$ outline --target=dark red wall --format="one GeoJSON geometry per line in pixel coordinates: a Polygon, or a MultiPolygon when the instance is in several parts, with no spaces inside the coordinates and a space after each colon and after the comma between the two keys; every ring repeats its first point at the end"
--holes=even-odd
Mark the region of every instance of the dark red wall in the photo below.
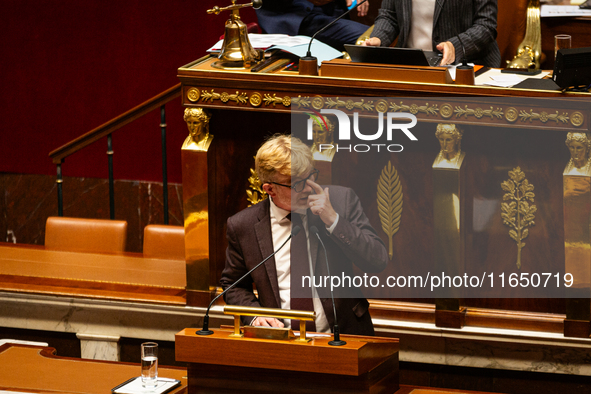
{"type": "MultiPolygon", "coordinates": [[[[227,12],[217,16],[206,14],[206,10],[216,5],[224,6],[230,4],[230,0],[171,0],[167,1],[145,0],[7,0],[2,3],[0,74],[0,172],[55,175],[56,169],[48,156],[49,152],[178,83],[176,69],[200,57],[222,34],[227,12]]],[[[159,110],[113,133],[115,179],[162,181],[159,110]]],[[[62,175],[74,177],[107,177],[106,138],[65,160],[62,175]]],[[[167,105],[168,143],[167,142],[169,182],[181,182],[180,147],[188,133],[182,118],[180,98],[167,105]]],[[[254,10],[241,11],[245,22],[255,20],[254,10]]]]}

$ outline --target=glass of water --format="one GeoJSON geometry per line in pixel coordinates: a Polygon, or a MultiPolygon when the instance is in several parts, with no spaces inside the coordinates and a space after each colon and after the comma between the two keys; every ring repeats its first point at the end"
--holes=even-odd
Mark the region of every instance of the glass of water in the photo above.
{"type": "Polygon", "coordinates": [[[555,35],[555,58],[556,60],[556,55],[559,49],[570,49],[571,47],[571,36],[566,34],[558,34],[560,35],[555,35]]]}
{"type": "Polygon", "coordinates": [[[150,388],[154,388],[157,386],[158,368],[158,344],[154,342],[147,342],[141,344],[141,379],[143,387],[150,388]]]}

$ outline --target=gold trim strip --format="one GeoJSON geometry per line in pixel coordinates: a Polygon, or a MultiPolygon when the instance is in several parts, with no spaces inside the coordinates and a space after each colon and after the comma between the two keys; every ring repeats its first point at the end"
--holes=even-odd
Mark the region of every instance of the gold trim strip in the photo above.
{"type": "MultiPolygon", "coordinates": [[[[75,278],[59,277],[49,276],[39,276],[23,275],[5,274],[5,273],[1,275],[3,275],[24,278],[52,279],[59,280],[64,280],[80,282],[102,283],[109,284],[127,285],[136,286],[149,287],[158,288],[180,290],[185,290],[185,287],[168,286],[160,285],[149,284],[126,282],[111,281],[99,280],[83,279],[75,278]]],[[[96,289],[99,290],[107,290],[105,289],[96,289]]]]}
{"type": "Polygon", "coordinates": [[[237,91],[232,94],[224,91],[219,93],[212,89],[208,91],[192,87],[187,92],[187,99],[194,104],[199,101],[212,103],[217,100],[227,103],[231,101],[240,104],[249,104],[253,107],[263,106],[268,107],[280,104],[287,108],[294,106],[298,109],[311,109],[320,110],[324,108],[335,109],[343,108],[349,111],[353,110],[369,112],[408,112],[415,115],[419,113],[444,119],[473,117],[477,119],[486,118],[493,120],[504,120],[509,123],[521,122],[520,124],[539,122],[543,123],[552,122],[565,125],[570,124],[575,127],[581,127],[585,122],[585,116],[579,111],[567,111],[551,113],[545,111],[535,112],[533,108],[519,110],[512,106],[502,107],[487,107],[464,105],[453,105],[449,103],[437,104],[429,104],[405,103],[404,101],[386,100],[381,99],[377,101],[361,99],[357,101],[350,99],[345,100],[337,98],[317,96],[313,97],[297,95],[297,97],[281,96],[281,93],[263,93],[255,92],[249,97],[247,93],[237,91]]]}
{"type": "Polygon", "coordinates": [[[277,308],[252,307],[233,305],[225,305],[223,312],[225,314],[247,316],[259,316],[272,317],[284,319],[293,319],[307,321],[314,321],[316,314],[314,311],[286,310],[277,308]]]}

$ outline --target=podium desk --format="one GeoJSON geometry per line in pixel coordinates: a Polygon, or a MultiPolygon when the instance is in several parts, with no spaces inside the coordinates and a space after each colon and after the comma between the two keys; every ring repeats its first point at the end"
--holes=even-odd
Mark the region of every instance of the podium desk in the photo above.
{"type": "MultiPolygon", "coordinates": [[[[43,347],[8,344],[3,344],[0,348],[0,390],[31,393],[96,394],[110,394],[111,389],[132,378],[140,376],[140,364],[136,364],[85,360],[61,357],[54,355],[55,350],[48,347],[43,347]]],[[[187,388],[186,369],[159,367],[159,377],[173,378],[181,381],[181,385],[168,393],[174,394],[185,393],[187,388]]]]}
{"type": "Polygon", "coordinates": [[[177,361],[188,362],[189,393],[234,393],[244,390],[248,392],[319,393],[374,393],[394,393],[399,389],[398,372],[398,356],[399,346],[398,339],[388,338],[342,335],[341,339],[347,342],[344,346],[332,346],[327,343],[333,339],[327,335],[312,338],[310,342],[298,342],[294,339],[288,340],[279,340],[252,338],[231,338],[232,330],[217,328],[211,336],[196,335],[196,329],[184,329],[176,335],[175,348],[177,361]]]}

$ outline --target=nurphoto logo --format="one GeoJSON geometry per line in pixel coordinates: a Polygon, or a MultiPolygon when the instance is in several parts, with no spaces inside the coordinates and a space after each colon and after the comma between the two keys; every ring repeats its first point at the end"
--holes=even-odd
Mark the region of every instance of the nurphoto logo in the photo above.
{"type": "Polygon", "coordinates": [[[307,139],[313,141],[313,130],[314,124],[328,130],[328,126],[323,115],[332,115],[336,116],[338,123],[338,138],[336,139],[337,145],[329,144],[319,144],[318,148],[320,152],[337,148],[336,151],[344,151],[367,152],[374,150],[378,152],[382,149],[392,152],[401,152],[404,147],[400,144],[386,144],[382,143],[364,144],[352,144],[346,145],[341,142],[351,140],[351,128],[354,135],[358,140],[365,141],[376,141],[382,138],[385,129],[387,141],[392,141],[394,133],[400,131],[411,141],[417,141],[416,136],[409,130],[417,124],[417,119],[415,115],[409,113],[399,112],[378,112],[377,121],[377,131],[360,130],[359,119],[359,113],[353,112],[353,128],[351,124],[350,116],[341,110],[333,109],[321,109],[320,112],[314,111],[314,114],[307,114],[310,116],[307,122],[307,139]],[[410,120],[410,122],[402,123],[402,120],[410,120]]]}

